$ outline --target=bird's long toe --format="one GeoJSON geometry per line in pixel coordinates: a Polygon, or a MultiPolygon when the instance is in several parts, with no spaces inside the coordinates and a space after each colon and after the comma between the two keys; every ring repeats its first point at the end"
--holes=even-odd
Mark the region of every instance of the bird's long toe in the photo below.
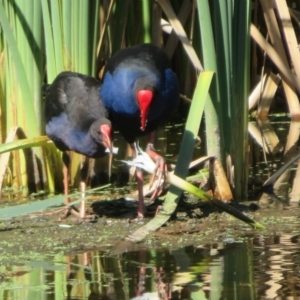
{"type": "Polygon", "coordinates": [[[150,181],[150,190],[154,185],[154,190],[151,196],[151,200],[153,200],[158,197],[163,193],[165,186],[167,182],[168,175],[168,171],[166,162],[164,158],[151,149],[151,150],[147,149],[147,152],[151,158],[155,161],[156,165],[155,171],[154,172],[150,181]]]}

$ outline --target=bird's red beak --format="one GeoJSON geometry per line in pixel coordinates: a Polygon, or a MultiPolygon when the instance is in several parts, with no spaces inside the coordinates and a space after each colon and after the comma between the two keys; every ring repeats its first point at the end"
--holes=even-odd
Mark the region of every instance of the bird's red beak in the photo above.
{"type": "Polygon", "coordinates": [[[137,92],[137,97],[140,108],[141,114],[141,130],[144,131],[146,126],[147,119],[147,115],[153,98],[153,92],[150,90],[141,90],[137,92]]]}
{"type": "Polygon", "coordinates": [[[100,126],[100,132],[102,133],[103,137],[103,144],[109,149],[110,153],[113,153],[111,137],[111,127],[109,125],[105,124],[100,126]]]}

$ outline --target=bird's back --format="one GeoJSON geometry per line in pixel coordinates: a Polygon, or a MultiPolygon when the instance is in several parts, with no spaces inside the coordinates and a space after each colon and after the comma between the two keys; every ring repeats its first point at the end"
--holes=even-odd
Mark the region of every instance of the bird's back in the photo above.
{"type": "Polygon", "coordinates": [[[123,49],[117,52],[108,63],[105,69],[105,72],[109,71],[112,75],[118,68],[133,66],[133,65],[138,66],[145,67],[145,69],[149,69],[154,70],[161,73],[165,70],[171,67],[170,61],[166,53],[161,49],[151,44],[143,44],[123,49]]]}
{"type": "Polygon", "coordinates": [[[77,73],[71,72],[62,72],[56,78],[51,85],[46,88],[45,97],[44,113],[46,124],[46,133],[54,142],[60,150],[72,150],[91,157],[99,157],[105,155],[105,148],[91,136],[90,127],[94,124],[109,122],[106,118],[107,113],[99,97],[100,82],[92,77],[77,73]]]}
{"type": "Polygon", "coordinates": [[[105,117],[107,113],[99,97],[100,82],[92,77],[77,73],[71,72],[61,72],[56,78],[51,85],[47,88],[45,100],[45,107],[44,111],[46,122],[48,122],[52,117],[57,116],[63,113],[67,115],[70,122],[75,128],[82,129],[88,128],[93,121],[97,120],[101,116],[105,117]]]}

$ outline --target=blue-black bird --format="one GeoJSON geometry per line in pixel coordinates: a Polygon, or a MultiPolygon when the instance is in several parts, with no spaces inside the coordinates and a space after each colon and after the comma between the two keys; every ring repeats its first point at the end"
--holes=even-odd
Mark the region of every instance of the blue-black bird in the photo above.
{"type": "MultiPolygon", "coordinates": [[[[44,107],[45,127],[46,133],[59,150],[63,151],[63,164],[64,192],[67,196],[69,191],[68,182],[68,168],[70,160],[69,155],[67,151],[71,150],[84,155],[88,158],[98,158],[107,154],[107,149],[112,153],[112,145],[111,136],[112,134],[111,123],[107,116],[107,112],[101,101],[99,93],[101,85],[99,81],[92,77],[77,73],[71,72],[61,72],[55,79],[52,84],[45,87],[45,103],[44,107]]],[[[87,165],[81,171],[81,185],[82,191],[84,191],[87,178],[87,165]]],[[[80,218],[85,217],[85,204],[83,200],[80,211],[80,218]]],[[[65,204],[70,201],[66,198],[65,204]]]]}
{"type": "MultiPolygon", "coordinates": [[[[177,78],[171,67],[170,61],[167,55],[162,49],[150,44],[143,44],[118,51],[109,61],[105,69],[104,75],[100,92],[100,97],[109,113],[109,117],[113,124],[117,126],[121,134],[130,145],[134,154],[135,152],[133,144],[137,137],[147,134],[151,134],[147,148],[147,153],[156,161],[161,174],[165,177],[167,170],[165,162],[157,153],[153,151],[154,131],[161,123],[166,121],[171,115],[177,106],[179,99],[179,86],[177,78]]],[[[145,212],[145,208],[142,190],[143,181],[141,169],[137,173],[139,194],[138,217],[143,217],[145,212]]]]}

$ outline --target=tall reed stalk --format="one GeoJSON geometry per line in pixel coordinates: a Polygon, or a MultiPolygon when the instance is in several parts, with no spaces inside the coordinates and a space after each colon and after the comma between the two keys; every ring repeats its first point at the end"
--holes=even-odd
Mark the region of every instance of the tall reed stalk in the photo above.
{"type": "Polygon", "coordinates": [[[248,110],[247,101],[249,93],[250,73],[250,37],[249,33],[250,23],[250,0],[240,1],[198,1],[198,12],[201,35],[201,41],[204,66],[206,70],[214,70],[216,73],[216,80],[213,85],[211,93],[212,101],[207,103],[205,112],[206,120],[206,140],[209,155],[217,155],[223,158],[230,154],[234,169],[234,181],[231,182],[234,188],[235,199],[241,199],[247,196],[247,159],[247,138],[248,110]]]}
{"type": "MultiPolygon", "coordinates": [[[[96,46],[99,35],[99,0],[86,1],[82,0],[77,1],[55,0],[51,1],[43,0],[30,1],[14,0],[0,0],[0,45],[1,55],[0,86],[0,95],[2,95],[0,102],[1,116],[1,141],[5,140],[11,130],[16,126],[21,127],[27,138],[33,138],[42,135],[44,131],[43,117],[42,86],[44,82],[51,83],[58,73],[64,70],[70,70],[87,74],[95,75],[96,65],[96,46]]],[[[33,160],[36,167],[34,173],[37,188],[42,188],[43,184],[49,182],[52,191],[54,188],[53,181],[55,169],[50,173],[51,168],[45,166],[55,165],[55,161],[47,161],[47,157],[57,159],[57,155],[44,156],[41,148],[35,148],[33,160]]],[[[14,163],[13,171],[16,185],[25,186],[29,175],[25,177],[21,174],[26,174],[26,159],[21,152],[14,152],[14,163]]],[[[46,152],[53,151],[58,151],[51,146],[46,152]]]]}

